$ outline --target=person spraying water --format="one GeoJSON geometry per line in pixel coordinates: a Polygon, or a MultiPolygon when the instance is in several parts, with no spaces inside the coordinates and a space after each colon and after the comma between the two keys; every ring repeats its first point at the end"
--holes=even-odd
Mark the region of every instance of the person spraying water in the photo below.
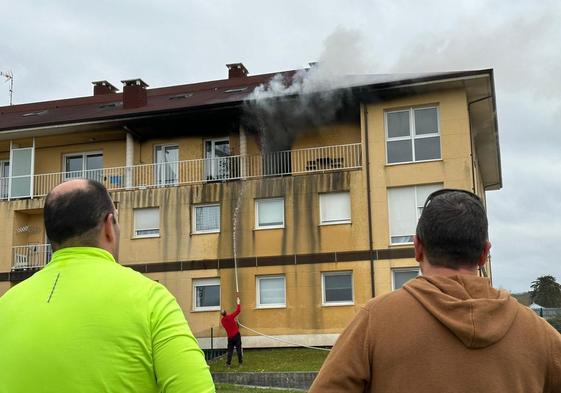
{"type": "Polygon", "coordinates": [[[227,357],[226,366],[231,368],[231,362],[233,354],[234,348],[236,349],[239,367],[242,367],[243,361],[243,357],[241,336],[238,323],[235,318],[241,313],[241,307],[239,295],[239,292],[236,292],[236,300],[237,306],[234,312],[229,315],[225,309],[221,311],[222,318],[221,319],[221,324],[226,331],[228,338],[227,357]]]}

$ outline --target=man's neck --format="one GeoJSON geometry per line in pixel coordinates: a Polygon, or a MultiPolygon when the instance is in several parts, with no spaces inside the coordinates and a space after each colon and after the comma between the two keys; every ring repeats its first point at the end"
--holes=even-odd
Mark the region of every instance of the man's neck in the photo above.
{"type": "Polygon", "coordinates": [[[478,273],[476,266],[463,266],[457,269],[450,268],[441,266],[434,266],[427,262],[423,262],[421,265],[421,269],[423,276],[445,276],[468,275],[472,275],[476,276],[478,273]]]}

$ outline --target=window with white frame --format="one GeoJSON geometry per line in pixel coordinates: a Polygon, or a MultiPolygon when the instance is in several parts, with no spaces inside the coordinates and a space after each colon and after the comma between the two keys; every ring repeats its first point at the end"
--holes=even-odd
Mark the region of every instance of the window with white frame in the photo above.
{"type": "Polygon", "coordinates": [[[390,111],[385,113],[387,164],[433,160],[441,158],[439,120],[439,112],[438,107],[425,107],[421,108],[412,108],[404,110],[390,111]]]}
{"type": "Polygon", "coordinates": [[[208,204],[206,205],[199,205],[193,206],[193,233],[215,233],[220,231],[220,204],[208,204]]]}
{"type": "Polygon", "coordinates": [[[219,138],[215,139],[204,140],[205,152],[205,176],[207,180],[226,179],[230,177],[230,168],[231,164],[230,153],[230,146],[228,138],[219,138]]]}
{"type": "Polygon", "coordinates": [[[322,272],[322,301],[323,305],[348,305],[354,303],[352,271],[340,271],[336,272],[322,272]]]}
{"type": "Polygon", "coordinates": [[[284,198],[268,198],[266,199],[257,199],[255,202],[255,213],[256,219],[255,226],[257,229],[272,228],[284,228],[284,198]]]}
{"type": "Polygon", "coordinates": [[[9,170],[9,160],[0,160],[0,199],[6,199],[8,196],[9,170]]]}
{"type": "Polygon", "coordinates": [[[388,189],[389,220],[390,232],[390,244],[403,244],[412,243],[414,235],[416,231],[416,226],[426,200],[431,193],[442,188],[442,184],[433,184],[428,185],[392,188],[388,189]]]}
{"type": "Polygon", "coordinates": [[[207,311],[220,310],[220,278],[202,278],[200,279],[193,279],[193,311],[207,311]]]}
{"type": "Polygon", "coordinates": [[[336,193],[325,193],[319,195],[320,205],[320,216],[321,224],[334,224],[351,223],[351,213],[350,192],[338,192],[336,193]]]}
{"type": "Polygon", "coordinates": [[[63,163],[64,179],[67,180],[78,178],[85,178],[100,181],[101,183],[103,176],[103,156],[102,152],[88,152],[84,153],[79,153],[67,154],[64,156],[63,163]]]}
{"type": "Polygon", "coordinates": [[[419,268],[402,268],[398,269],[392,269],[392,291],[400,288],[408,281],[415,278],[419,275],[419,268]]]}
{"type": "Polygon", "coordinates": [[[179,182],[179,146],[174,144],[167,145],[154,145],[154,165],[156,185],[158,186],[175,185],[179,182]]]}
{"type": "Polygon", "coordinates": [[[286,299],[285,294],[286,290],[285,285],[285,275],[277,275],[275,276],[260,276],[256,277],[256,296],[257,300],[256,303],[258,308],[275,308],[286,307],[286,299]]]}
{"type": "Polygon", "coordinates": [[[138,208],[133,210],[134,218],[134,238],[158,237],[160,234],[160,211],[158,207],[152,208],[138,208]]]}

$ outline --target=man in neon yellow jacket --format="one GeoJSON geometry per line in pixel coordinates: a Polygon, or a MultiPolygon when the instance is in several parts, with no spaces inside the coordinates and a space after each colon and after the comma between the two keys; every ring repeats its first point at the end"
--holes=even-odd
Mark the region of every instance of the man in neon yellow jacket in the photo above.
{"type": "Polygon", "coordinates": [[[203,355],[175,299],[164,286],[116,263],[120,231],[114,206],[105,188],[99,183],[88,180],[73,180],[57,186],[46,198],[44,212],[46,230],[55,251],[49,264],[30,278],[10,289],[0,300],[0,393],[71,392],[214,392],[214,385],[203,355]]]}

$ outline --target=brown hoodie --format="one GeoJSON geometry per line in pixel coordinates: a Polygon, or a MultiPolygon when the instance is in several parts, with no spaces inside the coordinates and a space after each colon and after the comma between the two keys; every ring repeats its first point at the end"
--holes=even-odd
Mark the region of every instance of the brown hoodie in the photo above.
{"type": "Polygon", "coordinates": [[[561,392],[561,335],[528,308],[521,305],[506,292],[492,288],[487,279],[474,276],[460,275],[451,277],[419,277],[408,282],[403,289],[373,299],[362,308],[342,334],[324,364],[310,391],[314,393],[345,392],[540,392],[561,392]]]}

